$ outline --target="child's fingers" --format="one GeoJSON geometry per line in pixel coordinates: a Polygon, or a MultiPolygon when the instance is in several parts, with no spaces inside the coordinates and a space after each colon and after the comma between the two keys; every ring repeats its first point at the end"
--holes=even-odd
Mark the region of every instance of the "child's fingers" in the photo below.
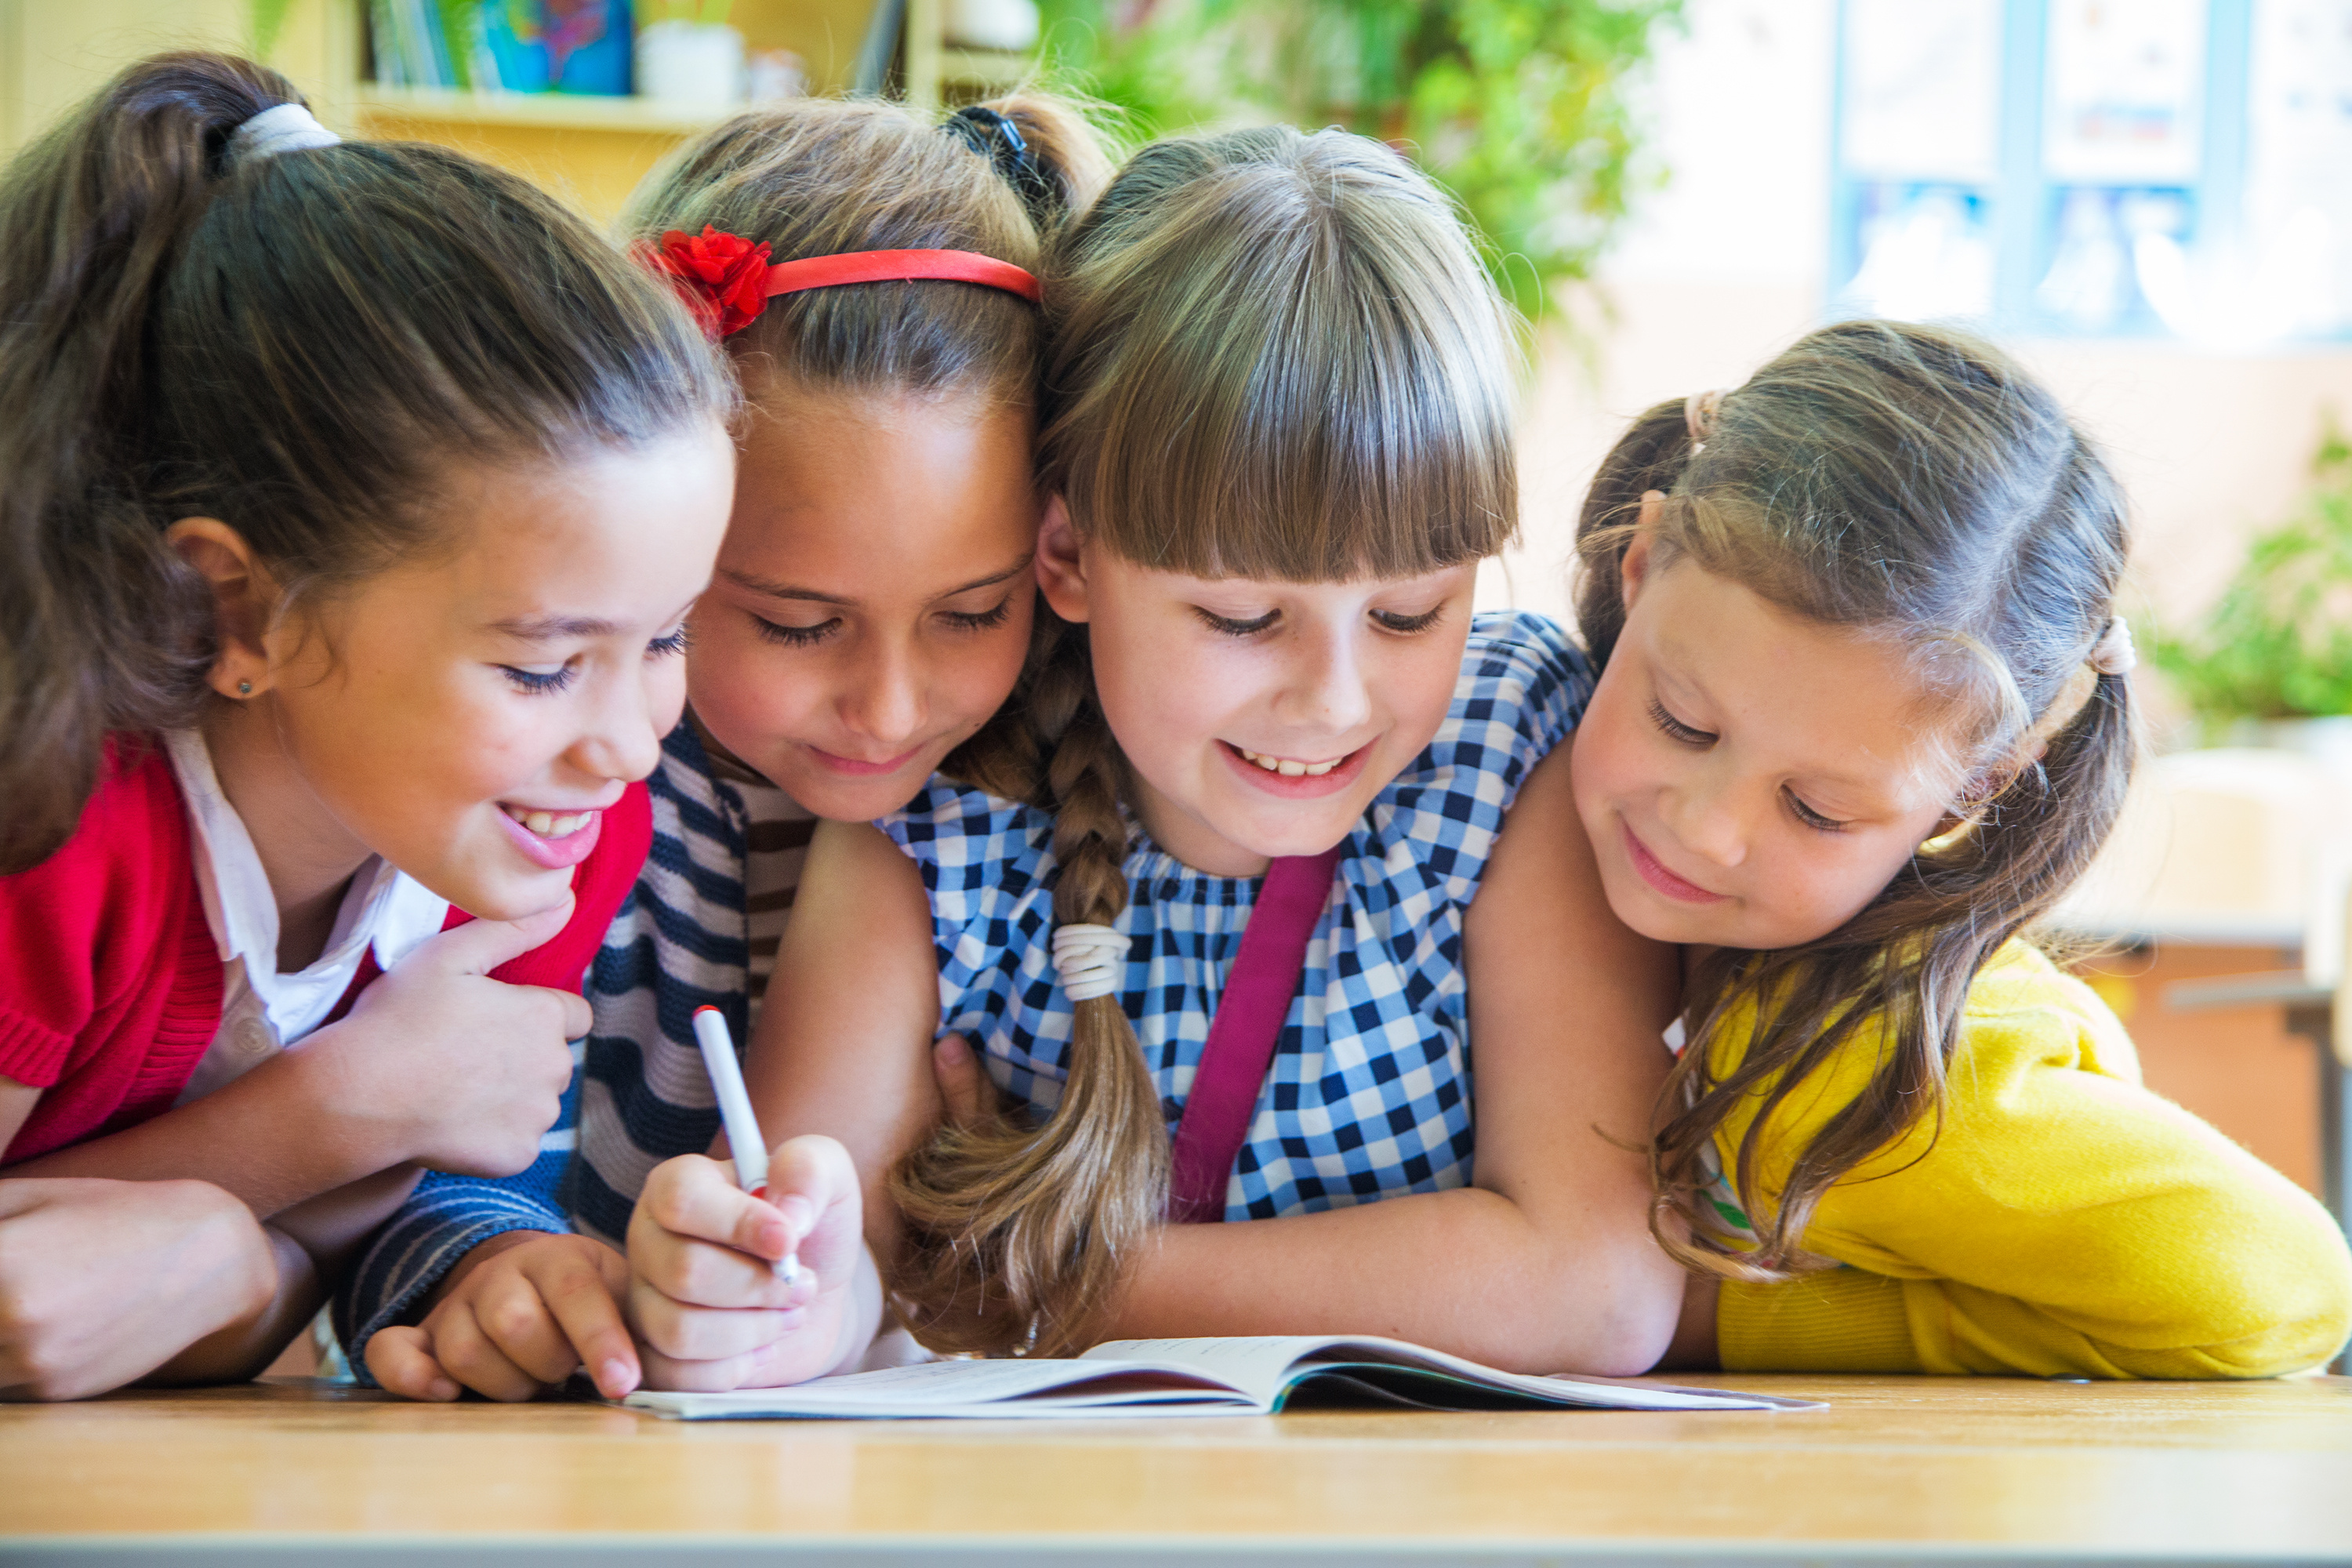
{"type": "Polygon", "coordinates": [[[768,1187],[770,1202],[782,1214],[791,1230],[792,1243],[803,1263],[821,1271],[829,1279],[845,1273],[862,1239],[863,1221],[860,1186],[854,1160],[839,1142],[823,1135],[803,1135],[778,1146],[772,1155],[768,1187]]]}
{"type": "Polygon", "coordinates": [[[476,920],[438,933],[418,946],[406,962],[410,966],[420,963],[449,973],[481,975],[545,943],[562,931],[572,914],[572,900],[568,891],[561,904],[513,921],[476,920]]]}
{"type": "Polygon", "coordinates": [[[749,1353],[782,1338],[804,1314],[800,1310],[710,1310],[693,1307],[668,1297],[641,1279],[631,1283],[630,1318],[649,1363],[656,1354],[674,1362],[709,1363],[749,1353]]]}
{"type": "Polygon", "coordinates": [[[763,1371],[773,1359],[772,1347],[716,1360],[701,1361],[673,1359],[647,1346],[645,1354],[646,1387],[685,1392],[725,1392],[743,1387],[766,1386],[776,1381],[763,1371]]]}
{"type": "Polygon", "coordinates": [[[541,1292],[579,1365],[585,1368],[604,1397],[617,1399],[635,1390],[642,1375],[635,1345],[609,1284],[591,1269],[572,1268],[541,1285],[541,1292]]]}
{"type": "Polygon", "coordinates": [[[382,1329],[369,1338],[364,1358],[369,1372],[383,1388],[401,1396],[420,1401],[443,1402],[457,1400],[462,1390],[457,1383],[448,1376],[430,1351],[430,1340],[422,1327],[397,1326],[382,1329]]]}
{"type": "Polygon", "coordinates": [[[741,1192],[733,1180],[732,1167],[698,1155],[686,1155],[664,1163],[648,1177],[633,1217],[631,1254],[635,1258],[636,1222],[641,1217],[676,1237],[701,1239],[773,1261],[789,1252],[794,1236],[782,1215],[772,1205],[741,1192]]]}
{"type": "Polygon", "coordinates": [[[567,1378],[582,1363],[573,1343],[537,1280],[519,1272],[502,1272],[469,1295],[466,1304],[479,1332],[505,1361],[541,1385],[552,1385],[567,1378]]]}
{"type": "Polygon", "coordinates": [[[593,1010],[583,994],[547,987],[523,988],[541,991],[555,1001],[559,1008],[561,1037],[567,1041],[576,1040],[589,1033],[593,1020],[593,1010]]]}
{"type": "Polygon", "coordinates": [[[949,1035],[936,1042],[932,1056],[935,1078],[943,1103],[946,1120],[952,1126],[968,1130],[981,1125],[992,1116],[992,1087],[969,1043],[960,1035],[949,1035]]]}
{"type": "Polygon", "coordinates": [[[555,1379],[536,1377],[506,1355],[484,1331],[470,1309],[461,1305],[453,1310],[438,1312],[429,1321],[434,1354],[452,1378],[493,1400],[510,1403],[530,1400],[555,1379]]]}
{"type": "Polygon", "coordinates": [[[808,1292],[808,1284],[789,1285],[778,1276],[772,1261],[740,1250],[676,1235],[658,1226],[633,1226],[629,1255],[633,1276],[682,1304],[710,1309],[783,1309],[808,1292]]]}

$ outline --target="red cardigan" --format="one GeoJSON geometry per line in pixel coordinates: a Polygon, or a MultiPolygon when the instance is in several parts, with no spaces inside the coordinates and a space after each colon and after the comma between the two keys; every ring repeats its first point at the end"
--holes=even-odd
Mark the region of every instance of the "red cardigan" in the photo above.
{"type": "MultiPolygon", "coordinates": [[[[0,879],[0,1075],[46,1090],[0,1160],[5,1165],[142,1122],[171,1108],[217,1033],[223,1008],[224,966],[203,908],[187,814],[173,768],[160,746],[129,736],[110,742],[103,777],[68,842],[37,867],[0,879]]],[[[598,845],[573,871],[575,913],[556,938],[491,972],[501,981],[577,991],[606,930],[638,874],[652,841],[648,795],[640,783],[605,813],[598,845]]],[[[377,974],[372,953],[363,959],[353,994],[377,974]]],[[[448,926],[472,918],[452,907],[448,926]]]]}

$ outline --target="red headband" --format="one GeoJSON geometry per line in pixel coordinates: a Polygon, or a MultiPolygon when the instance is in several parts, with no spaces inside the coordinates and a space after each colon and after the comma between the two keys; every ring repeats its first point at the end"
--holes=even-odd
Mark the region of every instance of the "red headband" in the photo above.
{"type": "Polygon", "coordinates": [[[933,279],[966,282],[1009,291],[1034,303],[1042,298],[1038,280],[1026,270],[997,258],[968,251],[919,249],[856,252],[770,265],[771,247],[706,226],[698,237],[675,230],[665,232],[658,246],[645,248],[650,264],[671,278],[714,339],[731,335],[754,321],[769,298],[819,288],[878,281],[933,279]]]}

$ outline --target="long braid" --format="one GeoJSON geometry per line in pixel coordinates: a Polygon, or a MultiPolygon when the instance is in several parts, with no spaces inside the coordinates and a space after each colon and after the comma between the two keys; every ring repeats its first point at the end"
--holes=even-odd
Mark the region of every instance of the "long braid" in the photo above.
{"type": "MultiPolygon", "coordinates": [[[[1059,1106],[1041,1129],[1000,1122],[944,1130],[900,1164],[891,1188],[908,1226],[908,1246],[892,1283],[919,1338],[937,1350],[1002,1352],[1024,1346],[1047,1355],[1089,1343],[1087,1326],[1117,1282],[1123,1256],[1160,1219],[1168,1184],[1169,1145],[1159,1099],[1138,1038],[1116,994],[1074,1003],[1067,1077],[1059,1106]]],[[[1096,700],[1084,626],[1058,626],[1055,644],[1017,701],[1047,763],[1032,802],[1055,813],[1054,913],[1056,925],[1112,925],[1129,902],[1123,866],[1129,834],[1119,798],[1125,763],[1096,700]]]]}

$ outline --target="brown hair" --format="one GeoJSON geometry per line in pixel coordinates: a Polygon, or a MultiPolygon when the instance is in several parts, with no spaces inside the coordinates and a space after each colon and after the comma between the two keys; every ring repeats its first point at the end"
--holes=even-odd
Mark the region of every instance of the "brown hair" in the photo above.
{"type": "Polygon", "coordinates": [[[1652,570],[1684,557],[1801,617],[1886,639],[1946,701],[1966,829],[1932,838],[1867,906],[1834,931],[1787,951],[1718,950],[1696,964],[1689,989],[1690,1039],[1665,1089],[1670,1117],[1654,1141],[1654,1233],[1686,1265],[1737,1278],[1771,1280],[1819,1264],[1799,1249],[1811,1214],[1831,1184],[1939,1110],[1969,984],[1994,951],[2046,911],[2089,865],[2116,819],[2136,753],[2127,681],[2086,663],[2109,625],[2129,542],[2124,500],[2103,462],[2047,392],[1991,346],[1950,330],[1858,320],[1812,332],[1723,397],[1696,446],[1682,399],[1651,407],[1604,459],[1580,519],[1579,620],[1596,661],[1605,661],[1625,622],[1620,574],[1644,491],[1663,491],[1652,570]],[[1783,1103],[1841,1052],[1874,1052],[1872,1079],[1802,1150],[1768,1214],[1756,1173],[1762,1135],[1783,1103]],[[1753,1245],[1708,1203],[1713,1140],[1728,1117],[1753,1111],[1730,1173],[1754,1228],[1753,1245]],[[1740,1009],[1754,1009],[1754,1036],[1729,1072],[1716,1075],[1717,1031],[1740,1009]]]}
{"type": "MultiPolygon", "coordinates": [[[[1045,279],[1050,333],[1040,468],[1082,537],[1130,562],[1189,574],[1316,582],[1421,574],[1496,553],[1512,538],[1517,508],[1511,426],[1515,368],[1506,315],[1448,200],[1391,149],[1354,135],[1273,128],[1147,147],[1054,247],[1045,279]]],[[[920,1336],[938,1347],[1054,1352],[1085,1342],[1130,1248],[1163,1217],[1170,1152],[1160,1100],[1130,1022],[1116,995],[1075,1004],[1062,1100],[1045,1125],[948,1129],[904,1163],[893,1188],[911,1231],[907,1259],[893,1282],[920,1336]]],[[[1087,630],[1050,617],[1004,721],[967,746],[966,773],[995,792],[1053,812],[1056,922],[1113,924],[1129,902],[1124,760],[1094,694],[1087,630]]]]}
{"type": "Polygon", "coordinates": [[[436,542],[426,505],[449,462],[561,457],[592,444],[641,444],[727,415],[733,394],[717,360],[677,303],[572,215],[523,182],[439,148],[355,142],[230,160],[231,133],[258,111],[303,100],[277,72],[226,56],[186,52],[138,62],[14,161],[0,183],[0,872],[36,865],[69,836],[98,776],[106,732],[192,722],[213,647],[211,599],[162,539],[173,520],[209,514],[239,530],[291,598],[347,583],[436,542]]]}
{"type": "MultiPolygon", "coordinates": [[[[672,228],[696,234],[705,226],[771,246],[772,262],[887,248],[977,251],[1035,272],[1045,239],[1067,214],[1084,205],[1109,177],[1110,163],[1076,107],[1045,95],[1024,93],[940,120],[879,100],[803,100],[737,116],[689,144],[637,192],[620,225],[626,238],[644,243],[672,228]],[[1003,144],[986,124],[988,115],[1010,121],[1028,153],[1019,163],[976,150],[1003,144]]],[[[726,341],[738,359],[761,355],[772,369],[807,386],[923,393],[978,390],[1031,402],[1043,340],[1038,308],[1015,295],[980,285],[926,280],[839,286],[792,293],[771,301],[753,323],[726,341]]]]}

